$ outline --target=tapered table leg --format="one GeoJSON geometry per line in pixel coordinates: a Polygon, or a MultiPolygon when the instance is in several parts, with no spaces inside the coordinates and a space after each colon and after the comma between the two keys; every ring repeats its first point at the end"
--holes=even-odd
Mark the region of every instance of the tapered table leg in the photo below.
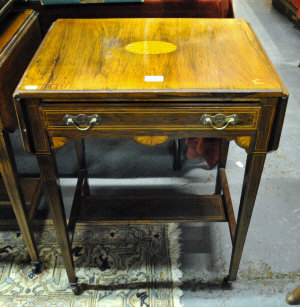
{"type": "Polygon", "coordinates": [[[81,138],[75,140],[75,146],[78,164],[79,170],[83,170],[83,168],[86,172],[86,176],[83,187],[83,191],[84,195],[90,195],[90,191],[88,183],[87,175],[87,171],[85,153],[85,143],[83,138],[81,138]]]}
{"type": "Polygon", "coordinates": [[[177,139],[173,140],[173,170],[177,171],[180,170],[181,170],[181,146],[180,139],[177,139]]]}
{"type": "Polygon", "coordinates": [[[80,138],[75,140],[75,146],[76,152],[78,163],[79,169],[84,169],[86,168],[85,151],[85,146],[84,139],[80,138]]]}
{"type": "Polygon", "coordinates": [[[40,261],[34,237],[29,225],[29,221],[26,208],[25,201],[22,190],[21,190],[19,178],[12,148],[8,132],[0,130],[0,169],[3,180],[13,209],[19,226],[28,250],[29,255],[32,262],[33,268],[33,273],[39,273],[42,269],[42,264],[40,261]]]}
{"type": "Polygon", "coordinates": [[[37,157],[41,173],[41,177],[43,181],[44,188],[49,205],[59,244],[60,244],[61,252],[64,263],[69,281],[73,288],[73,290],[78,287],[77,282],[73,260],[71,253],[71,246],[67,230],[65,212],[63,205],[63,201],[61,192],[60,187],[58,181],[56,163],[54,155],[50,153],[43,154],[37,154],[37,157]]]}
{"type": "Polygon", "coordinates": [[[229,146],[230,141],[226,139],[222,138],[224,139],[221,139],[220,144],[219,157],[217,167],[218,168],[217,172],[216,185],[215,190],[215,194],[217,195],[221,193],[221,187],[220,172],[220,168],[224,168],[226,167],[227,159],[228,154],[229,146]]]}
{"type": "Polygon", "coordinates": [[[228,280],[232,281],[236,279],[241,257],[247,233],[256,197],[264,165],[266,154],[264,153],[252,153],[248,154],[241,197],[236,230],[234,239],[230,266],[228,280]]]}

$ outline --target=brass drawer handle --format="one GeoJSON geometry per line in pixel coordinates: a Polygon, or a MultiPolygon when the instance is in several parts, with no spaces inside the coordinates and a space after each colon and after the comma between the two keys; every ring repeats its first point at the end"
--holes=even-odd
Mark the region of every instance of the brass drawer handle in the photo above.
{"type": "Polygon", "coordinates": [[[233,125],[237,123],[239,119],[237,114],[233,114],[228,116],[223,115],[225,114],[221,114],[211,115],[205,114],[201,117],[200,122],[200,123],[205,125],[210,124],[213,129],[218,130],[223,130],[227,128],[229,124],[233,125]]]}
{"type": "Polygon", "coordinates": [[[88,116],[84,114],[80,114],[76,116],[71,116],[73,115],[66,114],[63,118],[64,121],[66,125],[74,125],[76,128],[77,129],[81,131],[85,131],[89,130],[92,126],[100,123],[101,121],[100,117],[96,114],[89,116],[88,116]],[[87,127],[81,127],[79,126],[82,125],[86,126],[87,124],[87,127]]]}

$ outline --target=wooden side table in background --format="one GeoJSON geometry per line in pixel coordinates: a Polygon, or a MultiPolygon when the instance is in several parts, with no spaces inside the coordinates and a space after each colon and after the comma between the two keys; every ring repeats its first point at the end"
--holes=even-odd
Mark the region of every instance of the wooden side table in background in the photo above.
{"type": "Polygon", "coordinates": [[[11,205],[14,211],[19,226],[27,247],[32,264],[32,269],[34,273],[40,272],[42,268],[32,231],[30,225],[41,196],[42,186],[41,180],[37,179],[20,179],[17,170],[13,151],[10,140],[9,133],[15,131],[18,125],[12,98],[13,92],[25,69],[37,48],[41,40],[41,36],[37,13],[31,10],[13,10],[1,21],[0,42],[0,168],[2,179],[0,182],[0,205],[11,205]],[[31,205],[29,209],[25,204],[31,205]]]}

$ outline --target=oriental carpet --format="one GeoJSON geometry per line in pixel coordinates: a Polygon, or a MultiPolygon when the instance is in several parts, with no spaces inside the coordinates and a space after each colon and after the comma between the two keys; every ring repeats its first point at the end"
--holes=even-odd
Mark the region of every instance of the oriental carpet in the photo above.
{"type": "Polygon", "coordinates": [[[35,232],[37,243],[41,258],[45,261],[45,270],[40,274],[36,275],[31,272],[31,267],[26,248],[19,232],[0,231],[0,306],[9,306],[40,307],[69,306],[84,307],[88,306],[113,307],[181,307],[180,298],[183,292],[179,289],[181,273],[179,266],[179,245],[178,240],[180,232],[176,224],[136,224],[111,226],[113,225],[87,225],[81,224],[76,227],[72,248],[78,279],[84,291],[80,296],[74,296],[69,285],[57,242],[53,225],[41,226],[39,230],[35,232]]]}

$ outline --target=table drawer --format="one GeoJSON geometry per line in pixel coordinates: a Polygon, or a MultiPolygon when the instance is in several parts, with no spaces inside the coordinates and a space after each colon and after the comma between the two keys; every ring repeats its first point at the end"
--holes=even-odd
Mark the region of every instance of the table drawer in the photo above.
{"type": "Polygon", "coordinates": [[[257,129],[258,122],[260,114],[260,107],[257,103],[255,106],[251,105],[240,104],[233,106],[222,105],[196,106],[183,107],[171,106],[166,107],[156,106],[151,107],[135,106],[126,107],[121,105],[117,106],[100,106],[96,104],[91,104],[80,107],[75,104],[60,105],[59,109],[54,106],[49,104],[41,108],[44,118],[44,122],[47,129],[70,129],[95,130],[118,129],[149,129],[153,130],[172,129],[189,129],[198,130],[225,129],[225,125],[229,118],[235,118],[227,125],[226,130],[253,130],[257,129]],[[215,116],[221,113],[226,120],[222,123],[222,116],[215,116]],[[89,128],[89,123],[94,118],[93,122],[89,128]],[[211,121],[206,119],[211,117],[211,121]]]}

